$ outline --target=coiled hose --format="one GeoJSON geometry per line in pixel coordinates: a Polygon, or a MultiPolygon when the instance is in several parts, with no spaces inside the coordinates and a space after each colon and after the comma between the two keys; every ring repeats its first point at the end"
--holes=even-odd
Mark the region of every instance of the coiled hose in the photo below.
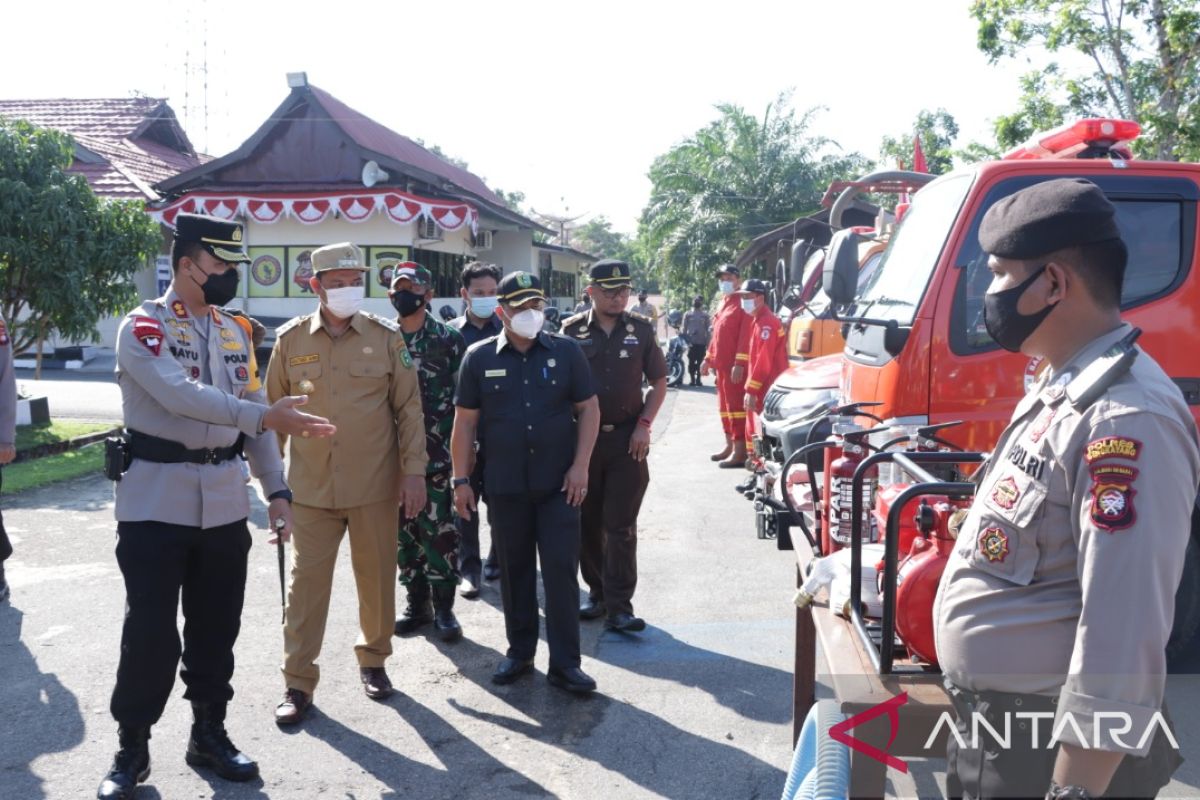
{"type": "Polygon", "coordinates": [[[823,700],[813,705],[805,719],[795,751],[781,800],[841,800],[849,795],[850,763],[847,747],[828,736],[829,728],[845,718],[835,700],[823,700]]]}

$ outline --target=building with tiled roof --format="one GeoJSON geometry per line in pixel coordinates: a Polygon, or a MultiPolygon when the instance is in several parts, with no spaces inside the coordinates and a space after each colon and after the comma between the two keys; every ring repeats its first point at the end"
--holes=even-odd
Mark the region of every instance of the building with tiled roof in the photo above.
{"type": "Polygon", "coordinates": [[[69,171],[83,175],[98,196],[117,199],[159,200],[161,196],[152,186],[210,160],[196,152],[166,99],[131,96],[127,98],[78,99],[0,100],[0,116],[25,120],[34,125],[69,133],[75,141],[75,160],[69,171]]]}

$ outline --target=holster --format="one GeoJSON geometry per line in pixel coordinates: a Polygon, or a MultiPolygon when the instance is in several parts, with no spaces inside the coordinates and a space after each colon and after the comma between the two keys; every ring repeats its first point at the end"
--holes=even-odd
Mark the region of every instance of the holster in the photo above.
{"type": "Polygon", "coordinates": [[[105,454],[104,473],[107,478],[115,482],[119,482],[124,472],[128,470],[131,460],[131,453],[128,441],[124,435],[106,437],[105,444],[105,454]]]}

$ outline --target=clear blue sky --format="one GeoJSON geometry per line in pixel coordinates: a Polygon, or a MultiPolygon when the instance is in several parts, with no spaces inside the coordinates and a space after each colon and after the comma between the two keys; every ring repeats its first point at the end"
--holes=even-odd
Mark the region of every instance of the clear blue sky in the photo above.
{"type": "Polygon", "coordinates": [[[884,135],[905,132],[921,108],[946,107],[962,126],[961,142],[989,137],[989,119],[1014,107],[1022,64],[989,65],[977,49],[967,0],[772,3],[749,0],[734,3],[630,2],[389,2],[295,3],[193,0],[187,4],[120,0],[105,4],[19,2],[5,9],[8,34],[0,55],[0,98],[127,96],[135,91],[168,98],[197,146],[219,156],[239,145],[287,94],[285,72],[306,70],[310,81],[388,126],[463,159],[492,186],[525,192],[531,207],[542,213],[607,215],[620,230],[632,231],[650,188],[645,175],[652,159],[715,117],[715,103],[733,102],[759,113],[779,91],[794,87],[795,107],[825,106],[813,130],[873,158],[884,135]]]}

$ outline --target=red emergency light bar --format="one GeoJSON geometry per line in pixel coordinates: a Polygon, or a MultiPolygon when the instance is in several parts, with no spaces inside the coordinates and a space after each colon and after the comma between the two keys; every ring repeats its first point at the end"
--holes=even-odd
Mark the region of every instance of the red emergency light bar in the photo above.
{"type": "Polygon", "coordinates": [[[1004,154],[1002,158],[1006,160],[1089,157],[1107,157],[1111,154],[1126,159],[1133,158],[1127,145],[1138,137],[1141,129],[1138,123],[1130,120],[1099,118],[1093,118],[1070,123],[1050,131],[1037,134],[1024,144],[1004,154]]]}

